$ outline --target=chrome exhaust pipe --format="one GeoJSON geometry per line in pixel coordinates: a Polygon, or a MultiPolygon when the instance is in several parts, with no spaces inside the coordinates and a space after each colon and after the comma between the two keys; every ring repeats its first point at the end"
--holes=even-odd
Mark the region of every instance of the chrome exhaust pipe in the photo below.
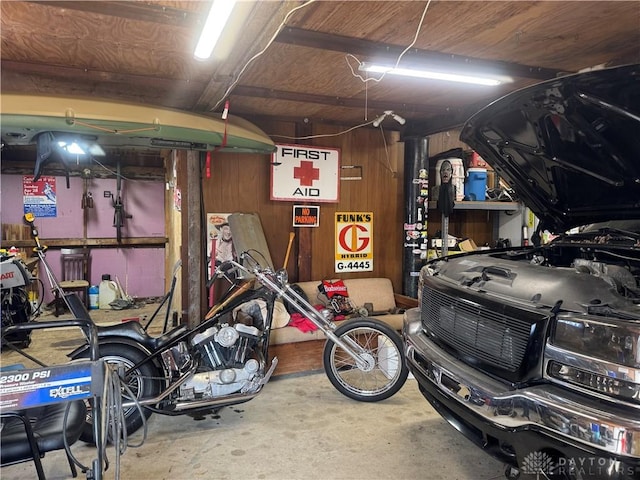
{"type": "Polygon", "coordinates": [[[274,357],[269,369],[261,380],[255,384],[248,386],[246,391],[242,391],[239,393],[231,394],[226,396],[213,399],[193,401],[175,403],[175,411],[179,411],[205,407],[209,407],[224,406],[229,404],[238,403],[250,400],[256,397],[261,391],[264,386],[269,380],[273,373],[278,363],[277,357],[274,357]]]}
{"type": "MultiPolygon", "coordinates": [[[[277,357],[274,357],[269,369],[263,378],[249,391],[229,395],[213,399],[183,402],[176,403],[174,409],[176,411],[188,410],[193,408],[223,406],[232,403],[238,403],[239,400],[246,401],[250,400],[259,394],[263,386],[268,382],[274,371],[278,363],[277,357]]],[[[149,406],[157,404],[168,396],[174,391],[181,386],[188,377],[196,371],[196,366],[186,373],[170,388],[166,390],[156,397],[134,401],[122,401],[122,408],[128,408],[136,406],[149,406]]]]}
{"type": "Polygon", "coordinates": [[[223,406],[235,403],[239,403],[239,400],[248,401],[256,397],[260,393],[262,388],[259,389],[259,390],[251,394],[243,393],[228,395],[224,397],[220,397],[213,399],[193,401],[176,403],[175,406],[174,411],[179,411],[188,410],[206,407],[212,407],[223,406]]]}

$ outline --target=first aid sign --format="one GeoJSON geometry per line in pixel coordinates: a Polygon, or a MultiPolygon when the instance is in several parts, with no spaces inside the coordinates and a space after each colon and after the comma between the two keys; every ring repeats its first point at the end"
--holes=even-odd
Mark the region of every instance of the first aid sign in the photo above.
{"type": "Polygon", "coordinates": [[[276,145],[276,151],[272,154],[271,171],[271,200],[300,201],[327,202],[338,202],[339,195],[340,150],[335,148],[315,147],[300,145],[276,145]]]}
{"type": "Polygon", "coordinates": [[[373,271],[373,212],[360,213],[352,212],[336,212],[336,240],[335,272],[348,272],[373,271]]]}

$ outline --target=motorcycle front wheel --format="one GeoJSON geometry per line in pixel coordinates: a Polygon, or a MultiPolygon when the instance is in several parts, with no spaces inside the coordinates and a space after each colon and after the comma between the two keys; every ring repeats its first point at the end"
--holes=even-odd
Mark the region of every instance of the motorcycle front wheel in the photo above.
{"type": "Polygon", "coordinates": [[[389,398],[401,389],[408,377],[408,368],[404,359],[402,337],[390,327],[383,322],[369,318],[360,318],[346,321],[335,330],[334,334],[347,344],[355,341],[364,351],[359,362],[355,360],[348,352],[328,338],[323,351],[323,361],[325,373],[335,388],[347,397],[364,402],[376,402],[389,398]]]}
{"type": "MultiPolygon", "coordinates": [[[[154,397],[159,393],[158,374],[154,365],[147,361],[134,370],[128,373],[127,377],[120,379],[121,383],[126,384],[127,389],[122,388],[122,402],[130,400],[131,393],[137,399],[154,397]]],[[[120,371],[126,371],[145,358],[144,354],[136,349],[118,344],[101,344],[99,347],[100,359],[119,368],[120,371]]],[[[135,406],[123,408],[124,427],[129,436],[139,429],[150,416],[152,412],[147,409],[141,409],[135,406]]],[[[80,439],[88,443],[94,443],[93,420],[90,407],[88,405],[87,418],[80,439]]]]}

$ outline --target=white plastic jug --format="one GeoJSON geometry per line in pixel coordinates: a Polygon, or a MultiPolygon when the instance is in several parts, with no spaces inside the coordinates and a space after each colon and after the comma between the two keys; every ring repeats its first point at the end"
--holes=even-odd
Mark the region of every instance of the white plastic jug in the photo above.
{"type": "Polygon", "coordinates": [[[111,309],[110,303],[119,298],[119,293],[118,288],[116,282],[110,280],[110,275],[106,274],[102,276],[102,280],[99,285],[99,289],[98,302],[99,309],[111,309]]]}

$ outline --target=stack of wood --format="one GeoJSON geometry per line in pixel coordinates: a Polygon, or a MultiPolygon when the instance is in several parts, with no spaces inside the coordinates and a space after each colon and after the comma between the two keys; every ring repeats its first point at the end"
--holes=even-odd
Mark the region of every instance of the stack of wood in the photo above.
{"type": "Polygon", "coordinates": [[[20,240],[27,240],[31,239],[31,233],[30,229],[28,225],[18,224],[2,224],[2,245],[10,246],[11,241],[20,240]]]}
{"type": "MultiPolygon", "coordinates": [[[[0,242],[0,248],[7,250],[17,245],[14,245],[20,241],[19,246],[24,246],[25,242],[20,242],[21,241],[31,241],[31,231],[29,225],[17,224],[2,224],[2,238],[0,242]]],[[[26,248],[20,248],[15,254],[25,262],[29,256],[26,248]]]]}

